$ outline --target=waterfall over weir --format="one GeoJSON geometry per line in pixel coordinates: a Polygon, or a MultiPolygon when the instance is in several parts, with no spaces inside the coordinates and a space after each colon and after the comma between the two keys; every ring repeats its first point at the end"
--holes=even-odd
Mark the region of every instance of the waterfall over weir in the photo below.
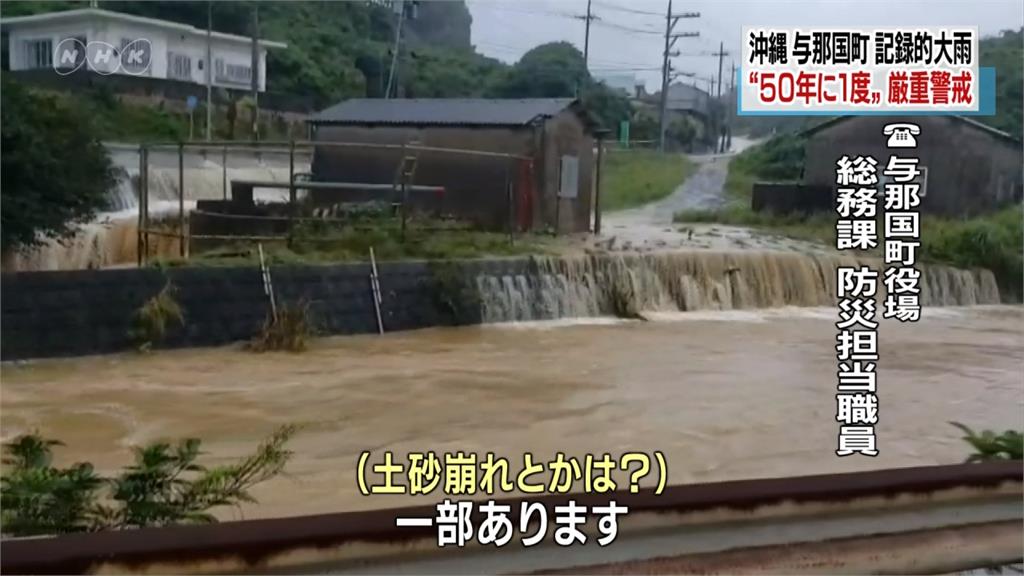
{"type": "MultiPolygon", "coordinates": [[[[2,265],[3,271],[67,270],[134,265],[137,259],[138,201],[140,191],[138,146],[107,143],[107,147],[116,176],[116,183],[108,193],[107,211],[100,213],[94,221],[79,225],[74,236],[59,240],[48,239],[36,248],[3,255],[2,265]]],[[[182,175],[184,179],[184,206],[186,211],[194,208],[197,200],[215,200],[225,197],[225,187],[235,180],[247,180],[287,182],[289,177],[289,159],[287,154],[276,153],[230,152],[225,166],[222,154],[215,150],[207,154],[187,150],[183,158],[182,175]]],[[[150,152],[148,174],[149,206],[151,219],[178,218],[179,172],[177,150],[160,150],[150,152]]],[[[180,252],[176,239],[151,238],[151,247],[157,252],[151,256],[175,256],[180,252]]],[[[264,201],[282,201],[287,199],[287,189],[256,190],[256,199],[264,201]]],[[[297,155],[295,169],[297,173],[308,172],[310,159],[306,155],[297,155]]]]}
{"type": "MultiPolygon", "coordinates": [[[[688,251],[629,255],[584,256],[571,258],[533,258],[533,273],[497,276],[482,275],[476,278],[482,302],[483,320],[487,323],[612,315],[635,312],[756,309],[760,308],[834,306],[837,300],[836,281],[838,267],[867,265],[880,271],[881,261],[850,256],[775,252],[732,252],[688,251]]],[[[939,306],[999,304],[1000,298],[994,275],[986,270],[966,271],[943,266],[921,265],[921,306],[939,306]]],[[[880,315],[885,288],[880,274],[877,297],[880,315]]]]}

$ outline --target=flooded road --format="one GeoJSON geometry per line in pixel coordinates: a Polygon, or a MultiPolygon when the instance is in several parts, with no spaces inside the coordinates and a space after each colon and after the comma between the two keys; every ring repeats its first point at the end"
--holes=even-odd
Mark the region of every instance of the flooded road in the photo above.
{"type": "MultiPolygon", "coordinates": [[[[260,486],[253,492],[261,504],[244,508],[244,518],[322,513],[410,504],[411,497],[360,497],[355,484],[357,458],[361,450],[494,452],[520,464],[524,450],[544,455],[663,450],[667,458],[670,484],[960,462],[969,450],[947,421],[955,419],[976,428],[1019,428],[1024,407],[1024,308],[983,307],[927,309],[919,324],[881,323],[879,458],[836,458],[834,309],[691,312],[656,316],[657,321],[621,323],[597,319],[586,325],[536,324],[446,329],[318,340],[306,354],[253,354],[234,347],[109,356],[2,366],[3,439],[34,429],[68,444],[56,451],[59,463],[88,459],[108,472],[130,462],[130,446],[162,438],[201,437],[213,460],[246,453],[279,424],[298,423],[307,426],[291,443],[296,455],[285,476],[260,486]]],[[[236,511],[226,511],[223,518],[241,518],[236,511]]],[[[437,493],[419,503],[437,502],[437,493]]]]}
{"type": "Polygon", "coordinates": [[[631,209],[607,213],[603,218],[604,223],[600,237],[586,238],[587,246],[613,252],[634,251],[645,252],[679,250],[780,250],[813,253],[822,252],[825,247],[810,243],[784,238],[747,227],[708,223],[674,223],[673,218],[678,212],[693,211],[715,211],[725,208],[729,201],[724,190],[730,163],[737,154],[761,142],[734,136],[732,150],[724,154],[687,156],[696,165],[694,173],[664,199],[631,209]]]}

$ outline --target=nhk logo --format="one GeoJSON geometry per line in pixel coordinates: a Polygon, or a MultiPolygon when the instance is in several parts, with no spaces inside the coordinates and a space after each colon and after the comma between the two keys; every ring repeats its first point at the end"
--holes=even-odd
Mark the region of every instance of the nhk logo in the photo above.
{"type": "Polygon", "coordinates": [[[90,70],[103,75],[109,75],[120,71],[130,75],[142,75],[147,73],[151,64],[151,42],[147,39],[137,39],[127,43],[120,49],[102,41],[95,41],[84,43],[78,38],[65,38],[56,46],[53,62],[54,70],[61,75],[70,75],[85,66],[90,70]]]}

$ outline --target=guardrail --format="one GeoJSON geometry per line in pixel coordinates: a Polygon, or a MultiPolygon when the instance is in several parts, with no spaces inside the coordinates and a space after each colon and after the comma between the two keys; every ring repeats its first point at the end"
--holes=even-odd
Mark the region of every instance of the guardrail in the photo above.
{"type": "MultiPolygon", "coordinates": [[[[598,495],[552,495],[530,500],[551,508],[572,499],[582,506],[606,505],[610,500],[629,507],[629,514],[619,519],[618,539],[604,548],[589,540],[586,546],[559,547],[550,542],[527,549],[514,542],[501,548],[475,546],[437,549],[435,528],[395,527],[396,517],[435,517],[434,507],[428,506],[276,519],[7,540],[0,543],[0,567],[5,574],[142,573],[417,573],[581,573],[708,570],[742,571],[754,568],[792,573],[798,567],[820,573],[831,571],[927,573],[968,569],[1019,562],[1022,556],[1022,461],[880,470],[867,472],[725,482],[669,487],[659,496],[651,490],[598,495]]],[[[527,499],[511,499],[513,525],[518,525],[518,504],[527,499]]]]}

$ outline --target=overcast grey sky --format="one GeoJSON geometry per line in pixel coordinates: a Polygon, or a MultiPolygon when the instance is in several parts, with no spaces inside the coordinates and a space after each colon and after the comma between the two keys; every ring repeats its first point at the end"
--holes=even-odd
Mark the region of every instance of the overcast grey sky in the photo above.
{"type": "MultiPolygon", "coordinates": [[[[673,13],[700,12],[700,18],[679,20],[674,32],[700,31],[699,38],[680,38],[675,47],[683,53],[674,59],[674,69],[696,73],[706,88],[706,77],[718,73],[718,58],[712,55],[722,41],[729,56],[725,57],[724,67],[727,71],[734,57],[739,65],[742,27],[762,25],[791,26],[977,26],[983,36],[1024,26],[1024,2],[1019,0],[767,0],[673,0],[673,13]]],[[[546,42],[566,40],[583,49],[587,0],[466,0],[473,18],[472,41],[480,53],[511,63],[532,47],[546,42]]],[[[600,18],[592,23],[590,42],[590,67],[593,74],[635,74],[652,91],[659,89],[667,0],[592,0],[592,14],[600,18]]]]}

